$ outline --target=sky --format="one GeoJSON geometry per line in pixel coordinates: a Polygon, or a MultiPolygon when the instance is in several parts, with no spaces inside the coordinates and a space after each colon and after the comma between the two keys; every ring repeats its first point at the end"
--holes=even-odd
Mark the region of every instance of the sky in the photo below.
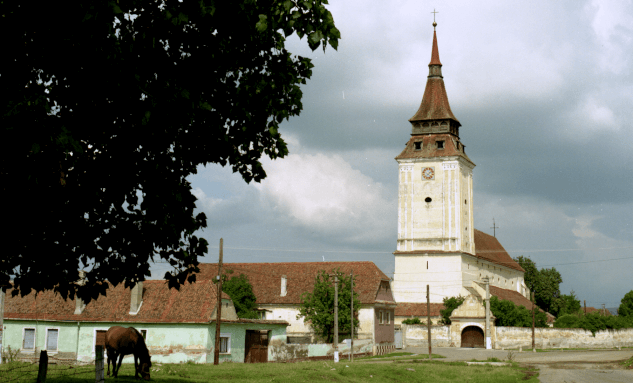
{"type": "MultiPolygon", "coordinates": [[[[617,307],[625,293],[633,289],[633,151],[633,70],[633,4],[629,1],[434,1],[331,1],[329,8],[341,33],[338,49],[310,50],[305,39],[288,38],[287,47],[291,53],[313,59],[313,76],[303,87],[303,112],[282,124],[279,131],[289,145],[290,154],[283,159],[262,161],[268,177],[260,183],[246,184],[238,174],[218,165],[201,166],[197,174],[190,177],[199,210],[208,215],[208,227],[198,235],[209,240],[209,254],[200,262],[217,262],[220,237],[224,242],[224,262],[371,261],[393,278],[397,233],[397,157],[411,135],[409,119],[416,113],[423,95],[431,54],[433,13],[436,9],[437,35],[443,76],[452,111],[462,125],[459,135],[473,163],[475,228],[492,235],[494,217],[497,238],[512,257],[524,255],[535,261],[538,267],[555,267],[562,275],[561,293],[574,293],[592,307],[617,307]]],[[[154,264],[152,278],[161,278],[169,265],[154,264]]]]}

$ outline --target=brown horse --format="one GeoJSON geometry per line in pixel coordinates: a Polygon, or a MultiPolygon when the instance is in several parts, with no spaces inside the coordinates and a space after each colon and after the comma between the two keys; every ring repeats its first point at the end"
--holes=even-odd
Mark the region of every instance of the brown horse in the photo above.
{"type": "Polygon", "coordinates": [[[151,362],[149,353],[143,337],[134,327],[125,328],[118,326],[113,326],[106,332],[105,339],[105,343],[107,351],[108,361],[108,367],[107,376],[110,376],[110,363],[112,360],[113,368],[113,377],[117,377],[124,355],[134,354],[135,378],[138,378],[139,372],[143,379],[150,380],[150,372],[151,362]],[[118,355],[119,358],[118,367],[116,361],[118,355]]]}

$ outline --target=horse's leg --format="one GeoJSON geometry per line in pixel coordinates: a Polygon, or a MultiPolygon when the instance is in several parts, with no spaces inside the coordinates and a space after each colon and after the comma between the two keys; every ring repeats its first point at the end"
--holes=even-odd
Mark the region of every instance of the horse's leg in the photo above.
{"type": "MultiPolygon", "coordinates": [[[[112,358],[113,350],[112,350],[109,348],[107,348],[107,375],[109,378],[110,374],[110,363],[112,358]]],[[[114,368],[114,363],[113,366],[114,368]]]]}
{"type": "Polygon", "coordinates": [[[121,368],[122,361],[124,357],[124,354],[121,352],[119,355],[119,359],[118,366],[117,368],[115,377],[118,377],[118,373],[120,370],[120,366],[121,368]]]}
{"type": "Polygon", "coordinates": [[[137,358],[137,354],[135,353],[133,353],[134,362],[135,370],[135,379],[138,379],[138,369],[137,358]]]}

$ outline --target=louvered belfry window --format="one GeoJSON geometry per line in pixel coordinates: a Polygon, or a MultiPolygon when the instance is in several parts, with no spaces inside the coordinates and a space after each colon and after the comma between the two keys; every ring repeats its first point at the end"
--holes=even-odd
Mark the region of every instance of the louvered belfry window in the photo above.
{"type": "Polygon", "coordinates": [[[56,329],[48,329],[47,332],[47,351],[57,351],[58,345],[58,330],[56,329]]]}
{"type": "Polygon", "coordinates": [[[35,339],[35,329],[31,328],[24,329],[23,349],[27,350],[31,350],[34,349],[35,339]]]}

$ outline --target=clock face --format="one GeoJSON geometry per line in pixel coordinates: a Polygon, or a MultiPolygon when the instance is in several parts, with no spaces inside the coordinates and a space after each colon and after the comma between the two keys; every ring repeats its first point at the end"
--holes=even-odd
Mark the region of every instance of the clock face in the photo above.
{"type": "Polygon", "coordinates": [[[422,169],[422,177],[427,180],[431,180],[434,179],[434,168],[432,167],[427,167],[422,169]]]}

